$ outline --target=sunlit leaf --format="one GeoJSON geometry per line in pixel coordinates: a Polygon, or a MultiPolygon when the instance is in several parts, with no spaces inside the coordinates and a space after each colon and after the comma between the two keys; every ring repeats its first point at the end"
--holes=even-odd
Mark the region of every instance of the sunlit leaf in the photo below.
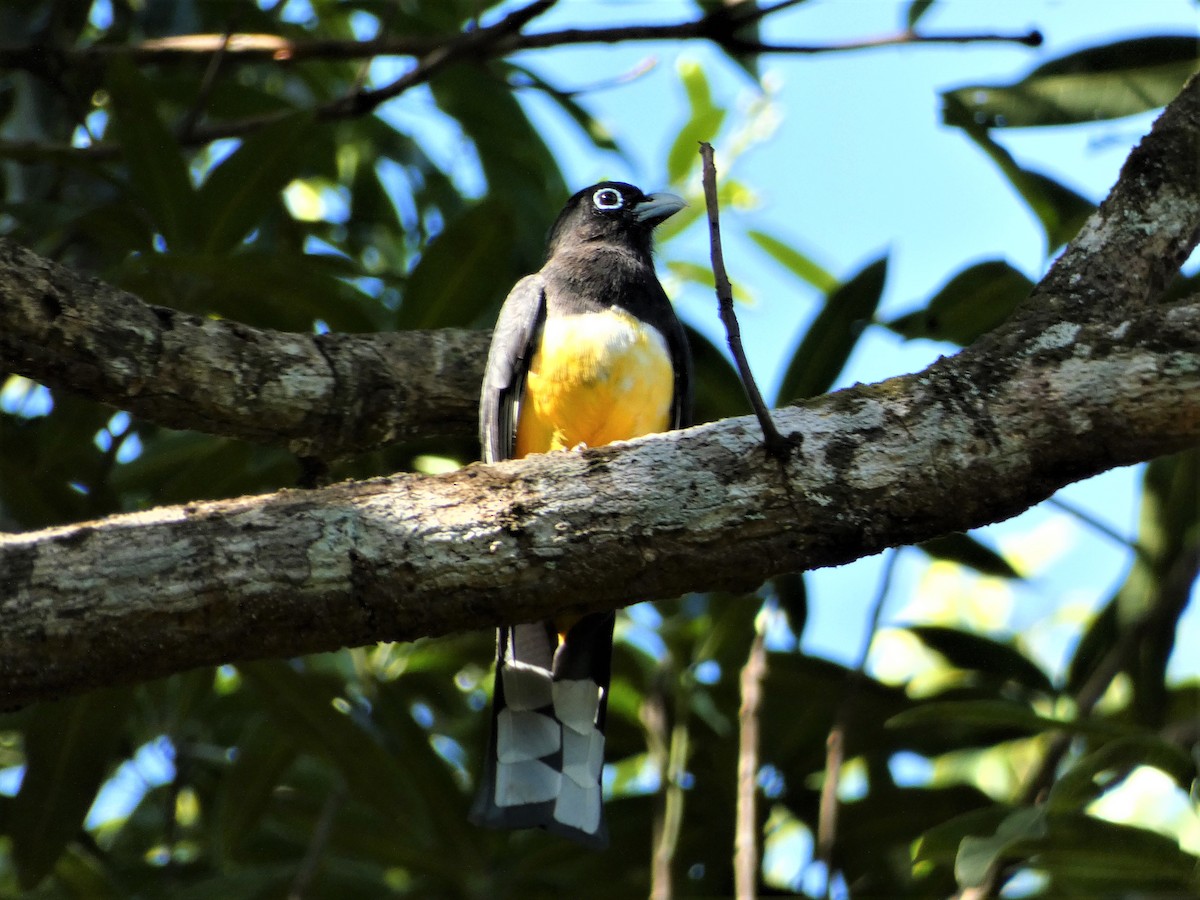
{"type": "Polygon", "coordinates": [[[750,230],[746,234],[774,259],[799,278],[823,293],[829,293],[839,285],[837,278],[805,254],[788,244],[762,231],[750,230]]]}
{"type": "Polygon", "coordinates": [[[667,172],[671,184],[681,183],[691,171],[700,165],[699,142],[711,141],[717,134],[724,120],[725,111],[714,103],[708,81],[703,68],[698,62],[685,61],[679,65],[679,74],[688,100],[690,115],[673,142],[667,158],[667,172]]]}
{"type": "Polygon", "coordinates": [[[1191,74],[1200,68],[1200,52],[1195,35],[1142,37],[1089,48],[1043,64],[1012,85],[971,85],[943,93],[947,124],[1016,127],[1063,125],[1128,116],[1164,105],[1175,97],[1191,74]]]}
{"type": "Polygon", "coordinates": [[[1080,810],[1139,765],[1152,766],[1168,774],[1182,790],[1189,790],[1196,777],[1196,763],[1184,749],[1152,733],[1146,733],[1117,738],[1102,744],[1096,749],[1074,761],[1070,768],[1060,776],[1051,788],[1048,799],[1049,808],[1058,811],[1071,811],[1080,810]]]}

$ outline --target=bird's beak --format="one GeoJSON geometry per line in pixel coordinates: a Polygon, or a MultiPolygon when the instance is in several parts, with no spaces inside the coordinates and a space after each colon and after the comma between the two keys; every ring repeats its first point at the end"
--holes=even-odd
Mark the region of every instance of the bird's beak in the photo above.
{"type": "Polygon", "coordinates": [[[634,215],[638,222],[646,224],[652,227],[656,226],[686,206],[686,202],[681,197],[665,191],[647,195],[644,200],[633,207],[634,215]]]}

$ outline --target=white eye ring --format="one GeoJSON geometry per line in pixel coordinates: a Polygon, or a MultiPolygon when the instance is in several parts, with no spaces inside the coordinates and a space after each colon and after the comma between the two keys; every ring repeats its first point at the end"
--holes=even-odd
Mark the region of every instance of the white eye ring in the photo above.
{"type": "Polygon", "coordinates": [[[600,210],[609,211],[619,209],[623,206],[624,200],[620,192],[612,188],[603,188],[594,192],[593,199],[593,203],[596,208],[600,210]]]}

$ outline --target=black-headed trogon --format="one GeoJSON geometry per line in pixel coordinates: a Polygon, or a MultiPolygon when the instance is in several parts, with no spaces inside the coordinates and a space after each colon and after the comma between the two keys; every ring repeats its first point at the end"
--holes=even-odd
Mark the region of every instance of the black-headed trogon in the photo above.
{"type": "MultiPolygon", "coordinates": [[[[573,195],[550,230],[546,262],[540,271],[519,281],[505,300],[493,335],[480,402],[480,433],[484,460],[489,462],[536,453],[601,445],[688,425],[691,406],[691,359],[684,330],[655,274],[651,252],[653,228],[684,206],[682,199],[667,193],[646,194],[628,183],[600,182],[573,195]]],[[[605,720],[610,678],[614,612],[500,628],[499,632],[491,736],[483,775],[471,817],[476,823],[496,827],[542,827],[597,848],[607,844],[601,799],[605,720]]]]}

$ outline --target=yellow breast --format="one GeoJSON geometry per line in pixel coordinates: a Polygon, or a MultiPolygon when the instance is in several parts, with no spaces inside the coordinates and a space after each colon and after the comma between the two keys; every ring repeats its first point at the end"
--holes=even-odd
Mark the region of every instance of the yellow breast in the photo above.
{"type": "Polygon", "coordinates": [[[579,445],[598,446],[668,429],[674,382],[672,362],[665,338],[655,329],[620,310],[548,318],[530,366],[519,411],[515,456],[521,457],[531,453],[570,448],[579,445]]]}

